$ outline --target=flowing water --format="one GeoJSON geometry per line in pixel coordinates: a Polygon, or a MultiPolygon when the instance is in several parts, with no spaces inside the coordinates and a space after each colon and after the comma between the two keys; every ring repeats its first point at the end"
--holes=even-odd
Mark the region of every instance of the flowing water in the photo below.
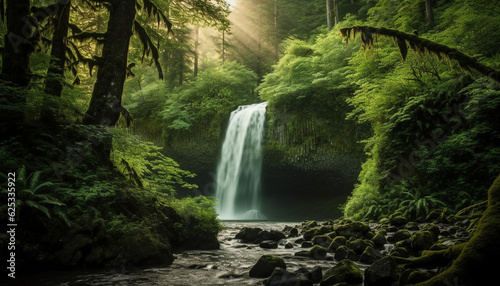
{"type": "Polygon", "coordinates": [[[217,185],[216,196],[218,203],[217,210],[220,218],[224,220],[249,219],[262,219],[266,218],[260,212],[260,185],[262,162],[262,148],[266,107],[267,103],[262,103],[238,107],[231,115],[222,148],[221,155],[217,170],[216,181],[217,185]]]}
{"type": "Polygon", "coordinates": [[[293,226],[297,223],[271,222],[247,222],[235,221],[231,222],[224,222],[226,229],[220,232],[219,239],[221,246],[220,250],[197,251],[187,251],[177,254],[173,264],[169,266],[137,269],[138,268],[126,268],[104,271],[58,272],[44,273],[29,277],[18,277],[22,280],[27,281],[17,285],[58,286],[88,286],[92,285],[107,286],[115,285],[146,286],[156,285],[167,286],[218,285],[262,285],[263,279],[250,278],[248,274],[250,269],[262,255],[270,255],[282,257],[285,261],[289,270],[293,271],[301,267],[311,268],[318,265],[326,269],[333,266],[333,261],[318,261],[293,255],[294,253],[306,249],[300,248],[300,244],[294,242],[296,238],[287,240],[293,244],[293,248],[287,250],[282,244],[276,249],[262,249],[258,245],[241,243],[234,238],[242,227],[259,227],[266,230],[282,230],[287,225],[293,226]]]}

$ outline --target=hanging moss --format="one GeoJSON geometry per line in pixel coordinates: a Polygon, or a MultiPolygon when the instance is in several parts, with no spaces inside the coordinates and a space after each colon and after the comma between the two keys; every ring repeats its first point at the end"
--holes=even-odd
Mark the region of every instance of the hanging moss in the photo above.
{"type": "Polygon", "coordinates": [[[354,27],[340,29],[342,37],[348,42],[349,39],[356,37],[356,34],[362,34],[360,36],[363,48],[364,47],[372,48],[374,40],[376,40],[378,36],[384,36],[392,38],[395,40],[404,61],[406,59],[407,51],[407,43],[413,51],[418,54],[428,53],[436,55],[440,59],[445,58],[456,61],[462,70],[468,71],[475,70],[481,74],[499,83],[500,83],[500,72],[481,63],[474,57],[469,56],[453,48],[420,37],[414,34],[406,33],[398,30],[385,28],[377,28],[369,26],[352,26],[354,27]]]}

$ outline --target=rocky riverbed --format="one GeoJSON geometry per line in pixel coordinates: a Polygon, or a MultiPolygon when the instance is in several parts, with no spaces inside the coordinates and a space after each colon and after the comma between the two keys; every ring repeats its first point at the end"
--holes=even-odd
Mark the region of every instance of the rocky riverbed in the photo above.
{"type": "Polygon", "coordinates": [[[284,222],[224,222],[226,229],[219,234],[220,250],[188,251],[177,253],[174,263],[169,266],[137,269],[125,266],[123,268],[104,271],[60,272],[44,273],[29,277],[24,277],[24,281],[38,285],[218,285],[322,285],[381,285],[407,285],[427,279],[446,267],[449,260],[434,258],[425,262],[416,263],[414,258],[425,257],[425,250],[436,250],[443,253],[462,242],[467,241],[469,235],[466,229],[469,225],[469,221],[452,223],[430,222],[409,222],[400,214],[396,214],[378,223],[367,223],[345,220],[330,221],[284,222]]]}

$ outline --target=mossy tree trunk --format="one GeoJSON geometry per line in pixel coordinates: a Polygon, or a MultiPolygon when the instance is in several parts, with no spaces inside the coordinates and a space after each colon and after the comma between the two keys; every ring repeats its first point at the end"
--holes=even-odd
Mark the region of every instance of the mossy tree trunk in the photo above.
{"type": "Polygon", "coordinates": [[[473,236],[466,244],[457,259],[453,262],[452,266],[440,274],[425,282],[417,285],[424,286],[451,285],[490,285],[498,280],[498,260],[500,256],[500,246],[498,242],[500,238],[500,174],[488,191],[488,206],[478,224],[477,230],[473,236]]]}
{"type": "MultiPolygon", "coordinates": [[[[7,0],[5,13],[7,25],[7,32],[4,37],[4,45],[2,55],[2,67],[0,77],[1,80],[9,82],[8,85],[22,88],[28,86],[30,79],[29,57],[33,50],[32,35],[33,26],[30,22],[31,18],[29,0],[7,0]]],[[[23,125],[24,119],[24,108],[26,101],[26,95],[22,89],[16,89],[3,91],[0,93],[2,105],[10,107],[0,112],[0,121],[2,124],[1,132],[11,136],[16,133],[18,128],[23,125]]],[[[5,15],[1,15],[3,20],[5,15]]]]}
{"type": "MultiPolygon", "coordinates": [[[[111,6],[107,30],[101,59],[100,59],[96,82],[93,91],[90,104],[84,118],[84,123],[90,125],[95,125],[107,127],[112,127],[116,124],[123,109],[121,105],[122,99],[123,86],[126,78],[126,72],[128,56],[129,44],[136,12],[136,0],[115,0],[110,2],[111,6]]],[[[105,163],[109,163],[109,159],[111,148],[111,137],[104,138],[102,144],[98,144],[96,151],[101,160],[105,163]]]]}
{"type": "MultiPolygon", "coordinates": [[[[60,97],[63,89],[66,52],[66,42],[65,42],[68,32],[69,20],[70,14],[71,0],[67,0],[59,4],[60,6],[57,14],[54,20],[54,30],[52,39],[51,54],[51,58],[48,71],[47,72],[47,79],[45,83],[45,94],[58,98],[60,97]]],[[[55,122],[54,121],[57,110],[52,105],[50,100],[44,103],[44,108],[41,113],[42,121],[49,123],[55,122]]]]}

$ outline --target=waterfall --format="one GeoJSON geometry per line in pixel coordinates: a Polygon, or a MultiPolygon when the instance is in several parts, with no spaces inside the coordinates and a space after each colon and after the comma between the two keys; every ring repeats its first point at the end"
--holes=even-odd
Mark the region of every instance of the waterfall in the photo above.
{"type": "Polygon", "coordinates": [[[267,103],[262,103],[238,107],[235,111],[232,112],[230,118],[222,148],[220,160],[217,167],[216,180],[217,186],[216,190],[217,206],[217,210],[220,218],[224,220],[249,219],[264,219],[265,217],[260,214],[260,184],[262,161],[262,148],[264,132],[264,127],[266,107],[267,103]]]}

